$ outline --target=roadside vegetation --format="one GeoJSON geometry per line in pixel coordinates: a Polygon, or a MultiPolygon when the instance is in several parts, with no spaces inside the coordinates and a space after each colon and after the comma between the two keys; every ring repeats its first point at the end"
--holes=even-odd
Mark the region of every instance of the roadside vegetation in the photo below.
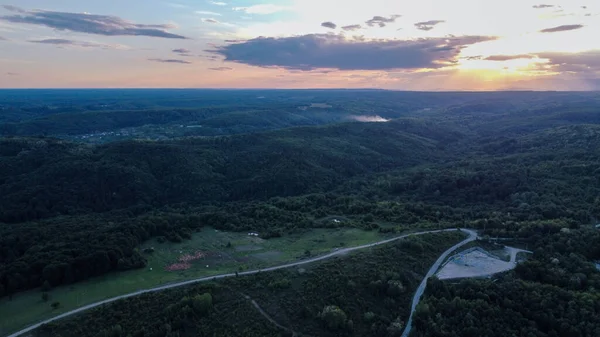
{"type": "Polygon", "coordinates": [[[197,335],[242,336],[270,336],[285,335],[285,331],[272,324],[256,310],[243,294],[250,295],[270,317],[283,326],[308,336],[388,336],[389,331],[401,331],[410,311],[410,304],[414,291],[429,268],[441,253],[464,238],[464,234],[457,232],[446,232],[412,237],[381,246],[301,267],[227,279],[214,283],[183,287],[140,296],[106,305],[66,320],[46,325],[38,331],[37,336],[96,336],[100,333],[113,334],[113,329],[120,329],[122,336],[164,336],[167,332],[176,336],[197,335]],[[207,304],[208,293],[212,299],[212,307],[207,304]]]}
{"type": "Polygon", "coordinates": [[[98,276],[83,282],[55,287],[46,282],[39,290],[34,290],[14,295],[11,300],[7,297],[0,299],[0,332],[15,331],[34,323],[97,301],[136,291],[174,282],[220,274],[238,272],[268,267],[304,259],[330,252],[335,249],[357,246],[399,235],[351,228],[307,229],[278,238],[266,240],[252,236],[244,232],[225,232],[206,227],[200,232],[193,234],[191,239],[176,243],[165,241],[160,237],[147,241],[137,249],[147,262],[145,268],[98,276]],[[51,305],[56,302],[61,304],[55,308],[51,305]]]}

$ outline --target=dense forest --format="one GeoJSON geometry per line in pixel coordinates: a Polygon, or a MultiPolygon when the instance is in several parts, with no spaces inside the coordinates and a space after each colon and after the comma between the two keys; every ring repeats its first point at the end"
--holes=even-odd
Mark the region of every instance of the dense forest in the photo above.
{"type": "Polygon", "coordinates": [[[146,261],[134,248],[151,237],[162,236],[178,242],[206,225],[225,230],[261,230],[264,237],[285,235],[290,229],[332,226],[318,220],[332,214],[344,214],[352,220],[347,225],[370,229],[377,228],[377,222],[397,223],[399,227],[462,226],[485,229],[487,235],[500,236],[541,237],[565,227],[575,228],[600,217],[600,129],[597,125],[580,123],[581,119],[593,121],[599,114],[583,108],[565,126],[547,127],[542,121],[555,120],[554,115],[532,110],[525,125],[522,114],[492,110],[474,117],[472,103],[448,108],[448,112],[429,116],[399,118],[386,123],[344,123],[324,126],[296,128],[233,136],[197,137],[158,141],[129,140],[98,145],[76,143],[49,137],[0,139],[0,261],[0,296],[41,286],[46,280],[53,286],[75,282],[108,272],[143,267],[146,261]],[[465,126],[461,119],[477,125],[477,132],[465,126]],[[489,126],[507,125],[505,129],[494,131],[489,126]],[[540,130],[530,131],[527,125],[535,125],[540,130]]]}
{"type": "MultiPolygon", "coordinates": [[[[345,226],[385,232],[401,232],[413,229],[465,227],[479,229],[482,236],[515,238],[535,249],[534,257],[494,282],[483,280],[454,283],[431,281],[429,294],[416,319],[417,336],[491,336],[505,330],[516,336],[596,336],[598,327],[589,323],[591,313],[598,313],[596,290],[600,285],[598,272],[590,261],[600,260],[598,232],[588,228],[600,220],[600,95],[591,93],[397,93],[381,91],[242,91],[238,93],[179,91],[152,91],[152,98],[142,91],[84,91],[77,97],[42,91],[33,100],[18,91],[0,94],[0,183],[0,297],[10,297],[30,289],[71,284],[104,274],[145,267],[146,260],[137,247],[155,237],[179,243],[208,227],[226,231],[260,231],[263,240],[310,228],[345,226]],[[167,129],[181,125],[201,125],[156,141],[131,135],[117,141],[93,143],[75,141],[73,135],[130,128],[167,129]],[[541,295],[563,304],[545,316],[536,313],[541,295]],[[361,123],[348,118],[355,115],[380,116],[386,123],[361,123]],[[457,317],[468,317],[475,326],[463,330],[457,317]],[[348,220],[338,224],[326,220],[333,214],[348,220]],[[486,331],[478,330],[478,321],[486,322],[486,331]],[[510,321],[508,312],[519,320],[510,321]]],[[[344,282],[335,301],[321,304],[319,290],[328,289],[323,278],[288,283],[289,271],[149,295],[114,305],[122,309],[97,313],[98,330],[107,336],[144,335],[158,331],[163,335],[236,335],[235,331],[263,337],[302,330],[311,335],[343,334],[393,336],[390,326],[405,319],[407,297],[387,301],[352,285],[368,281],[340,279],[359,265],[330,264],[317,276],[344,282]],[[155,307],[157,298],[186,312],[161,320],[145,315],[152,328],[114,323],[128,310],[155,307]],[[276,329],[231,288],[255,299],[290,330],[276,329]],[[255,284],[272,284],[286,301],[275,303],[255,284]],[[336,333],[323,327],[322,316],[343,321],[336,333]],[[254,322],[242,330],[233,321],[237,310],[254,322]],[[303,301],[314,302],[314,307],[296,311],[303,301]],[[345,299],[356,292],[356,300],[345,299]],[[307,297],[298,297],[299,288],[307,297]],[[214,311],[206,312],[207,302],[214,311]]],[[[400,281],[406,289],[414,288],[427,264],[399,266],[398,277],[378,277],[383,269],[360,260],[364,272],[380,278],[382,290],[389,281],[400,281]]],[[[46,335],[65,328],[60,325],[46,329],[46,335]]],[[[428,264],[435,256],[420,256],[428,264]]]]}

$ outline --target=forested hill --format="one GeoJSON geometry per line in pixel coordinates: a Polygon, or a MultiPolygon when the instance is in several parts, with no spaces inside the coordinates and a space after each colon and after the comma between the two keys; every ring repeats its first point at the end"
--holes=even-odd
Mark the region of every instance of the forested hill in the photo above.
{"type": "Polygon", "coordinates": [[[432,225],[449,227],[466,226],[485,229],[487,234],[525,237],[536,239],[567,227],[574,228],[600,218],[600,129],[593,122],[596,111],[588,110],[556,127],[555,115],[532,115],[525,124],[519,115],[500,113],[492,117],[435,112],[423,117],[397,119],[386,123],[345,123],[325,126],[301,127],[252,134],[212,137],[194,137],[160,141],[132,140],[96,145],[77,143],[51,138],[5,138],[0,141],[0,296],[41,286],[46,280],[53,286],[82,280],[112,271],[143,267],[146,262],[135,248],[151,237],[162,236],[175,242],[189,237],[192,232],[209,225],[227,231],[260,230],[264,238],[282,235],[293,229],[325,226],[322,220],[332,214],[347,216],[348,221],[344,225],[376,230],[380,222],[423,228],[432,225]],[[536,118],[553,122],[535,124],[536,118]]]}
{"type": "Polygon", "coordinates": [[[0,221],[13,223],[55,216],[92,212],[99,212],[136,206],[157,206],[180,203],[192,204],[210,202],[263,199],[274,196],[288,196],[330,190],[347,179],[357,175],[407,167],[434,162],[448,156],[445,148],[461,139],[461,134],[443,127],[412,120],[399,120],[389,123],[350,123],[314,128],[297,128],[265,133],[211,138],[195,138],[158,142],[132,140],[97,146],[78,144],[47,138],[13,138],[0,140],[0,221]]]}

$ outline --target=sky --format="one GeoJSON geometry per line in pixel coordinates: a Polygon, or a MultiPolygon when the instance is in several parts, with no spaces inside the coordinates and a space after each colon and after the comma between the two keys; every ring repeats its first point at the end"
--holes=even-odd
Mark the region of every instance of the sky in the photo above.
{"type": "Polygon", "coordinates": [[[84,0],[0,0],[0,88],[375,88],[399,90],[600,90],[600,1],[596,0],[418,0],[84,0]]]}

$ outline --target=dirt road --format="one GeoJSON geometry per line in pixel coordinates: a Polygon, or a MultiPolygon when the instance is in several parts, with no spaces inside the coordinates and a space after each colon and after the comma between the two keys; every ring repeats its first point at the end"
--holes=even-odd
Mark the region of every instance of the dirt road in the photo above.
{"type": "MultiPolygon", "coordinates": [[[[231,277],[235,277],[236,273],[230,273],[207,277],[181,282],[169,284],[153,288],[118,296],[91,304],[79,308],[40,322],[7,336],[8,337],[14,337],[23,335],[45,324],[71,316],[105,304],[113,302],[118,300],[136,296],[146,293],[155,292],[182,286],[203,282],[231,277]]],[[[261,269],[238,273],[239,276],[248,275],[298,266],[332,258],[339,255],[343,255],[352,251],[359,250],[393,242],[407,237],[442,232],[457,231],[457,229],[447,229],[443,230],[438,230],[418,232],[404,235],[397,237],[365,245],[341,249],[325,255],[292,263],[261,269]]],[[[461,230],[470,234],[469,238],[444,253],[436,263],[438,268],[449,252],[453,250],[467,242],[474,240],[476,236],[475,232],[468,230],[461,230]]],[[[415,300],[421,297],[424,287],[423,282],[416,293],[422,293],[417,297],[415,294],[415,300]]],[[[416,306],[413,298],[413,303],[412,312],[416,306]]],[[[428,273],[424,281],[431,275],[428,273]]]]}

